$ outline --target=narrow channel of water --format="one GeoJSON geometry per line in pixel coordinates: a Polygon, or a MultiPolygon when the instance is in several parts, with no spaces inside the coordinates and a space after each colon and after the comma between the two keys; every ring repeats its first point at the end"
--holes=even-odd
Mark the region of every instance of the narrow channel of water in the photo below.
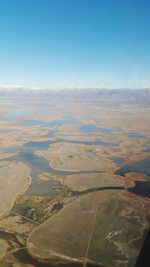
{"type": "Polygon", "coordinates": [[[123,186],[98,186],[94,188],[90,188],[82,191],[71,191],[70,189],[69,193],[70,192],[72,196],[78,196],[83,195],[89,193],[102,191],[107,190],[123,190],[126,188],[123,186]]]}

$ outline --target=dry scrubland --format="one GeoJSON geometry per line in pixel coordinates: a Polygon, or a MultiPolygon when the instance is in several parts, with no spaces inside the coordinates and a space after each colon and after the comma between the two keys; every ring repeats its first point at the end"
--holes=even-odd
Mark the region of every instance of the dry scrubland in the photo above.
{"type": "Polygon", "coordinates": [[[102,262],[106,266],[119,266],[132,266],[138,253],[138,242],[136,243],[143,233],[142,225],[145,223],[143,213],[142,205],[138,199],[134,199],[123,193],[119,193],[115,191],[91,193],[79,198],[66,207],[56,215],[49,219],[37,228],[30,236],[27,243],[27,247],[31,255],[50,260],[51,262],[56,261],[60,263],[65,261],[76,262],[83,262],[86,257],[88,262],[94,262],[97,266],[102,262]],[[131,253],[132,257],[128,258],[131,253]]]}
{"type": "Polygon", "coordinates": [[[110,173],[100,174],[99,172],[98,174],[94,173],[87,173],[85,174],[69,175],[64,178],[63,180],[63,184],[75,191],[82,191],[87,190],[91,188],[101,187],[118,186],[124,186],[124,180],[118,176],[110,173]]]}
{"type": "Polygon", "coordinates": [[[0,167],[0,216],[1,216],[11,209],[13,205],[19,194],[24,193],[28,186],[29,186],[31,178],[30,175],[30,171],[28,167],[24,164],[23,163],[9,162],[1,162],[0,167]]]}
{"type": "Polygon", "coordinates": [[[8,248],[8,244],[2,239],[0,239],[0,259],[3,258],[3,257],[5,254],[8,248]]]}

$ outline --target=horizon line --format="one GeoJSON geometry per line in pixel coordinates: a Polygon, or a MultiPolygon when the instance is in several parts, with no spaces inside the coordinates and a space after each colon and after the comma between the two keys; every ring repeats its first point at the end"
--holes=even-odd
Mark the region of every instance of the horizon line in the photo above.
{"type": "Polygon", "coordinates": [[[114,87],[110,88],[104,87],[88,86],[84,87],[74,86],[66,86],[48,87],[49,86],[45,87],[32,86],[14,85],[0,85],[0,90],[15,90],[19,89],[24,90],[24,89],[27,90],[89,90],[87,89],[96,90],[147,90],[145,89],[149,90],[150,88],[150,86],[139,87],[114,87]]]}

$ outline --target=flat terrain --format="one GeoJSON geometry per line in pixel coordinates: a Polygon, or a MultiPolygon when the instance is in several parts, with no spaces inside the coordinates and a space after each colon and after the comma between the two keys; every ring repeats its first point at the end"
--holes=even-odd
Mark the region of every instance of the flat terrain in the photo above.
{"type": "Polygon", "coordinates": [[[10,163],[5,162],[1,162],[0,171],[0,216],[1,216],[12,208],[13,205],[19,194],[24,193],[28,186],[29,186],[31,178],[30,175],[30,171],[28,167],[24,164],[23,163],[9,162],[10,163]]]}
{"type": "Polygon", "coordinates": [[[70,262],[75,261],[83,262],[86,257],[88,262],[95,262],[96,265],[101,262],[107,266],[111,266],[112,262],[114,266],[133,266],[139,247],[138,242],[136,245],[136,240],[140,239],[143,231],[141,226],[145,223],[143,215],[142,204],[136,199],[128,198],[126,194],[118,193],[114,191],[105,192],[91,193],[74,201],[60,212],[56,215],[49,219],[36,229],[31,235],[28,240],[27,245],[29,252],[35,256],[53,261],[63,262],[65,260],[70,262]],[[133,254],[132,256],[128,263],[128,255],[133,254]]]}
{"type": "Polygon", "coordinates": [[[114,175],[110,173],[101,174],[99,173],[88,173],[84,174],[79,174],[66,176],[63,181],[64,184],[70,188],[75,191],[82,191],[87,190],[91,188],[103,187],[116,186],[124,186],[124,179],[121,179],[121,177],[114,175]]]}
{"type": "Polygon", "coordinates": [[[2,259],[5,254],[7,250],[8,246],[6,242],[4,240],[0,239],[0,259],[2,259]]]}
{"type": "Polygon", "coordinates": [[[77,172],[84,171],[101,171],[99,172],[110,171],[115,170],[115,164],[110,160],[102,156],[97,146],[85,145],[81,144],[65,143],[57,143],[53,145],[52,144],[49,150],[45,151],[36,151],[35,153],[36,155],[45,157],[46,159],[50,161],[50,166],[55,169],[65,171],[79,171],[77,172]]]}
{"type": "Polygon", "coordinates": [[[138,255],[141,249],[145,235],[150,226],[150,172],[149,163],[150,153],[149,146],[150,124],[149,91],[128,91],[103,92],[91,91],[77,93],[73,90],[69,94],[45,91],[44,95],[35,91],[26,93],[20,92],[10,97],[10,92],[0,93],[0,207],[0,266],[5,267],[15,266],[20,267],[53,267],[57,265],[68,267],[87,267],[89,263],[93,266],[112,267],[134,267],[138,255]]]}

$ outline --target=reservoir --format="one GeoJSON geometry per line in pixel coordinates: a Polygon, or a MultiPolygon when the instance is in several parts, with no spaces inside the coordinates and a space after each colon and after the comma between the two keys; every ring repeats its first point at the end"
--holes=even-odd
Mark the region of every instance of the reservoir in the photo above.
{"type": "Polygon", "coordinates": [[[127,173],[133,172],[137,172],[142,173],[148,176],[150,175],[150,161],[149,159],[145,159],[143,160],[137,161],[130,164],[127,164],[121,167],[121,168],[116,171],[116,174],[123,176],[127,173]]]}

